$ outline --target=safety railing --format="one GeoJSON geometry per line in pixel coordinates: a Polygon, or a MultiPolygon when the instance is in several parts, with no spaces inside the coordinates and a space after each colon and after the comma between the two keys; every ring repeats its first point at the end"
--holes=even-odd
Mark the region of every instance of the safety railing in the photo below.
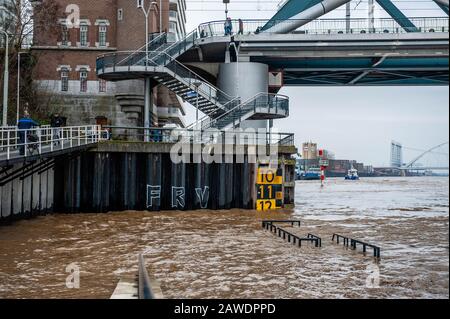
{"type": "Polygon", "coordinates": [[[173,58],[177,57],[188,50],[194,46],[196,41],[199,37],[198,32],[197,30],[194,30],[188,34],[182,39],[174,43],[170,46],[162,51],[163,52],[167,54],[173,58]]]}
{"type": "Polygon", "coordinates": [[[163,128],[155,127],[151,128],[137,127],[111,126],[102,127],[108,131],[108,139],[119,141],[124,141],[139,142],[147,140],[151,143],[160,143],[173,144],[181,142],[184,143],[198,143],[202,144],[215,143],[231,144],[264,145],[274,145],[283,142],[283,146],[295,146],[294,133],[269,132],[265,130],[243,130],[239,129],[235,130],[224,130],[212,129],[202,130],[178,128],[163,128]],[[285,141],[290,141],[289,145],[285,141]]]}
{"type": "Polygon", "coordinates": [[[93,144],[102,139],[107,139],[106,131],[102,131],[101,126],[95,125],[79,126],[55,128],[47,127],[39,127],[28,129],[19,129],[15,127],[0,128],[0,160],[8,160],[23,157],[38,155],[85,145],[93,144]]]}
{"type": "MultiPolygon", "coordinates": [[[[246,35],[263,33],[267,34],[273,32],[269,29],[275,25],[280,26],[301,23],[305,24],[292,33],[311,34],[335,34],[358,33],[394,33],[417,32],[449,32],[449,17],[414,17],[408,19],[416,27],[410,29],[404,28],[395,20],[391,18],[379,18],[372,21],[366,18],[336,19],[297,20],[293,19],[285,20],[260,20],[254,19],[246,20],[242,20],[241,29],[239,20],[232,20],[232,35],[241,34],[246,35]]],[[[200,39],[213,36],[225,36],[225,20],[208,22],[198,26],[200,39]]]]}
{"type": "Polygon", "coordinates": [[[215,119],[206,119],[202,122],[201,127],[203,129],[207,129],[214,127],[221,129],[226,127],[231,124],[235,126],[245,120],[244,116],[248,116],[249,113],[256,114],[258,113],[284,115],[286,118],[289,114],[289,97],[283,95],[266,93],[260,93],[223,114],[215,119]]]}
{"type": "Polygon", "coordinates": [[[142,254],[140,254],[138,258],[138,298],[141,299],[155,299],[154,292],[153,294],[150,278],[147,270],[146,267],[144,258],[142,254]]]}
{"type": "MultiPolygon", "coordinates": [[[[309,233],[306,237],[301,237],[285,230],[285,229],[275,225],[275,223],[288,223],[292,221],[263,221],[262,226],[264,229],[269,230],[272,234],[276,235],[284,240],[287,240],[288,243],[292,243],[294,245],[298,244],[298,248],[302,246],[302,242],[310,242],[315,244],[315,247],[322,247],[322,242],[321,238],[315,235],[309,233]]],[[[298,222],[299,228],[300,226],[300,222],[298,222]]]]}
{"type": "Polygon", "coordinates": [[[192,89],[193,92],[198,92],[206,98],[211,102],[215,104],[224,110],[227,109],[223,106],[236,98],[229,95],[212,84],[205,79],[182,64],[167,54],[163,53],[159,55],[158,61],[151,60],[157,63],[154,65],[164,65],[168,70],[172,71],[179,81],[183,83],[187,86],[192,89]],[[201,84],[198,86],[197,86],[199,82],[201,84]]]}
{"type": "MultiPolygon", "coordinates": [[[[172,76],[176,76],[178,80],[190,88],[194,91],[198,92],[213,103],[217,103],[217,106],[224,109],[223,105],[227,104],[235,99],[209,82],[205,79],[182,64],[165,52],[153,51],[146,52],[142,52],[138,55],[133,52],[125,51],[115,53],[102,55],[97,58],[97,71],[105,72],[108,68],[115,72],[119,70],[122,72],[132,72],[134,66],[164,67],[173,72],[172,76]],[[144,61],[147,54],[147,65],[144,61]],[[201,84],[197,87],[197,83],[201,84]]],[[[235,106],[229,105],[228,108],[235,106]]]]}
{"type": "Polygon", "coordinates": [[[149,41],[147,44],[140,48],[135,51],[130,55],[117,63],[117,65],[127,65],[128,58],[129,59],[131,59],[140,57],[141,59],[145,58],[145,52],[150,51],[157,51],[157,49],[162,47],[163,45],[167,43],[167,33],[157,33],[155,34],[151,34],[150,37],[149,41]]]}
{"type": "Polygon", "coordinates": [[[363,253],[366,253],[368,247],[373,249],[373,256],[376,258],[380,258],[380,251],[381,251],[380,247],[375,245],[369,244],[365,242],[351,238],[334,233],[332,237],[332,241],[334,242],[335,237],[336,239],[337,244],[339,244],[341,239],[342,239],[343,243],[343,245],[347,247],[350,245],[351,249],[356,250],[357,246],[357,244],[361,245],[363,249],[363,253]]]}

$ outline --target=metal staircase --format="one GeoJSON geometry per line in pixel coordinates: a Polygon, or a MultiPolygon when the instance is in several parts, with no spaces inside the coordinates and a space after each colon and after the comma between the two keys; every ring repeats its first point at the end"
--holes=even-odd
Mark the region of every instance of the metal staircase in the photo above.
{"type": "Polygon", "coordinates": [[[272,118],[281,118],[289,116],[289,98],[286,96],[267,93],[259,93],[259,94],[240,104],[234,108],[216,118],[204,118],[201,122],[200,126],[203,131],[211,128],[215,128],[221,130],[226,130],[232,128],[240,127],[242,122],[248,119],[265,119],[269,117],[272,118]]]}
{"type": "Polygon", "coordinates": [[[176,43],[167,43],[167,34],[162,34],[156,37],[145,46],[134,52],[124,52],[101,56],[97,60],[97,72],[99,77],[107,79],[112,76],[114,80],[119,80],[122,75],[125,79],[146,77],[150,76],[202,112],[207,115],[207,119],[203,120],[201,125],[202,129],[213,128],[226,129],[239,126],[241,122],[247,119],[266,119],[279,118],[288,116],[288,109],[289,101],[287,97],[262,93],[243,103],[239,97],[233,97],[224,92],[176,60],[181,55],[195,45],[195,41],[199,38],[197,29],[176,43]]]}

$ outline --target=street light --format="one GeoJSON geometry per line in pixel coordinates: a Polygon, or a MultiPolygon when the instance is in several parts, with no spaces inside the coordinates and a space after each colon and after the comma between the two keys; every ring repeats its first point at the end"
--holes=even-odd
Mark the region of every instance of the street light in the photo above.
{"type": "Polygon", "coordinates": [[[199,88],[202,84],[202,82],[198,81],[197,81],[192,84],[196,87],[196,124],[198,130],[198,128],[199,122],[198,124],[199,118],[199,111],[198,107],[199,97],[199,91],[198,93],[199,88]]]}
{"type": "Polygon", "coordinates": [[[154,1],[151,2],[147,9],[145,7],[145,0],[138,0],[137,5],[138,8],[142,9],[143,12],[145,17],[146,38],[145,44],[146,46],[146,66],[148,66],[148,56],[149,50],[148,46],[149,36],[149,25],[148,18],[153,5],[156,5],[157,7],[157,3],[154,1]]]}
{"type": "MultiPolygon", "coordinates": [[[[152,102],[151,99],[151,78],[147,77],[145,78],[144,95],[144,110],[143,114],[144,120],[144,141],[149,143],[150,139],[149,134],[145,134],[150,127],[150,110],[152,102]]],[[[158,4],[154,1],[151,2],[147,9],[145,7],[145,0],[137,0],[137,8],[142,10],[144,14],[145,18],[146,37],[145,46],[146,57],[145,58],[145,66],[148,67],[149,49],[148,45],[149,41],[149,23],[148,19],[152,6],[156,5],[158,4]]]]}
{"type": "Polygon", "coordinates": [[[9,35],[6,31],[2,30],[0,30],[0,32],[4,34],[5,36],[6,41],[5,46],[5,65],[4,74],[3,103],[2,126],[7,126],[7,121],[8,99],[8,93],[9,71],[9,35]]]}
{"type": "Polygon", "coordinates": [[[26,54],[28,52],[18,52],[18,66],[17,85],[17,105],[16,114],[17,124],[16,122],[17,126],[19,122],[19,117],[20,99],[20,83],[21,65],[21,56],[22,54],[26,54]]]}
{"type": "Polygon", "coordinates": [[[230,2],[230,0],[223,0],[223,2],[225,5],[225,11],[226,21],[228,18],[228,5],[230,2]]]}

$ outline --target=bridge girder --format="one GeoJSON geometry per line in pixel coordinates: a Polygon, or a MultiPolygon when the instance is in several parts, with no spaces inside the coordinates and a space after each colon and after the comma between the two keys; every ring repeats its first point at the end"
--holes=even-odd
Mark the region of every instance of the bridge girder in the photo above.
{"type": "MultiPolygon", "coordinates": [[[[292,26],[284,25],[279,33],[287,33],[291,32],[305,24],[321,16],[352,0],[288,0],[283,6],[263,27],[261,31],[265,31],[275,27],[278,23],[291,19],[298,22],[292,24],[292,26]]],[[[411,21],[391,0],[376,0],[379,5],[407,32],[418,32],[419,30],[411,21]]],[[[445,6],[440,3],[437,4],[445,11],[445,6]]],[[[434,0],[439,2],[445,0],[434,0]]]]}

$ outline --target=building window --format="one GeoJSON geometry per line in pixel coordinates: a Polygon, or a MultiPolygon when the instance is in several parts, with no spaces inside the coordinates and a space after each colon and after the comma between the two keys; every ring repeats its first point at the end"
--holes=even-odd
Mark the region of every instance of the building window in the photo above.
{"type": "Polygon", "coordinates": [[[88,73],[86,69],[82,69],[81,71],[80,69],[80,92],[87,92],[87,86],[88,82],[87,77],[88,79],[88,73]]]}
{"type": "Polygon", "coordinates": [[[67,46],[69,41],[69,31],[67,26],[65,25],[63,25],[62,28],[62,43],[60,43],[64,46],[67,46]]]}
{"type": "Polygon", "coordinates": [[[170,10],[169,13],[169,17],[174,18],[176,19],[177,17],[177,11],[170,10]]]}
{"type": "Polygon", "coordinates": [[[137,0],[137,8],[142,8],[143,6],[143,0],[137,0]]]}
{"type": "Polygon", "coordinates": [[[118,20],[121,21],[123,20],[123,9],[118,9],[118,20]]]}
{"type": "Polygon", "coordinates": [[[99,46],[104,47],[106,46],[107,42],[107,26],[105,25],[100,25],[99,28],[99,46]]]}
{"type": "Polygon", "coordinates": [[[171,32],[176,33],[177,25],[175,22],[169,22],[169,32],[171,32]]]}
{"type": "Polygon", "coordinates": [[[100,79],[99,82],[99,92],[102,93],[103,93],[107,92],[107,81],[102,79],[100,79]]]}
{"type": "Polygon", "coordinates": [[[84,25],[80,26],[80,44],[82,47],[86,47],[88,42],[88,26],[84,25]]]}
{"type": "Polygon", "coordinates": [[[67,69],[62,69],[61,72],[61,91],[66,92],[69,90],[69,70],[67,69]]]}

